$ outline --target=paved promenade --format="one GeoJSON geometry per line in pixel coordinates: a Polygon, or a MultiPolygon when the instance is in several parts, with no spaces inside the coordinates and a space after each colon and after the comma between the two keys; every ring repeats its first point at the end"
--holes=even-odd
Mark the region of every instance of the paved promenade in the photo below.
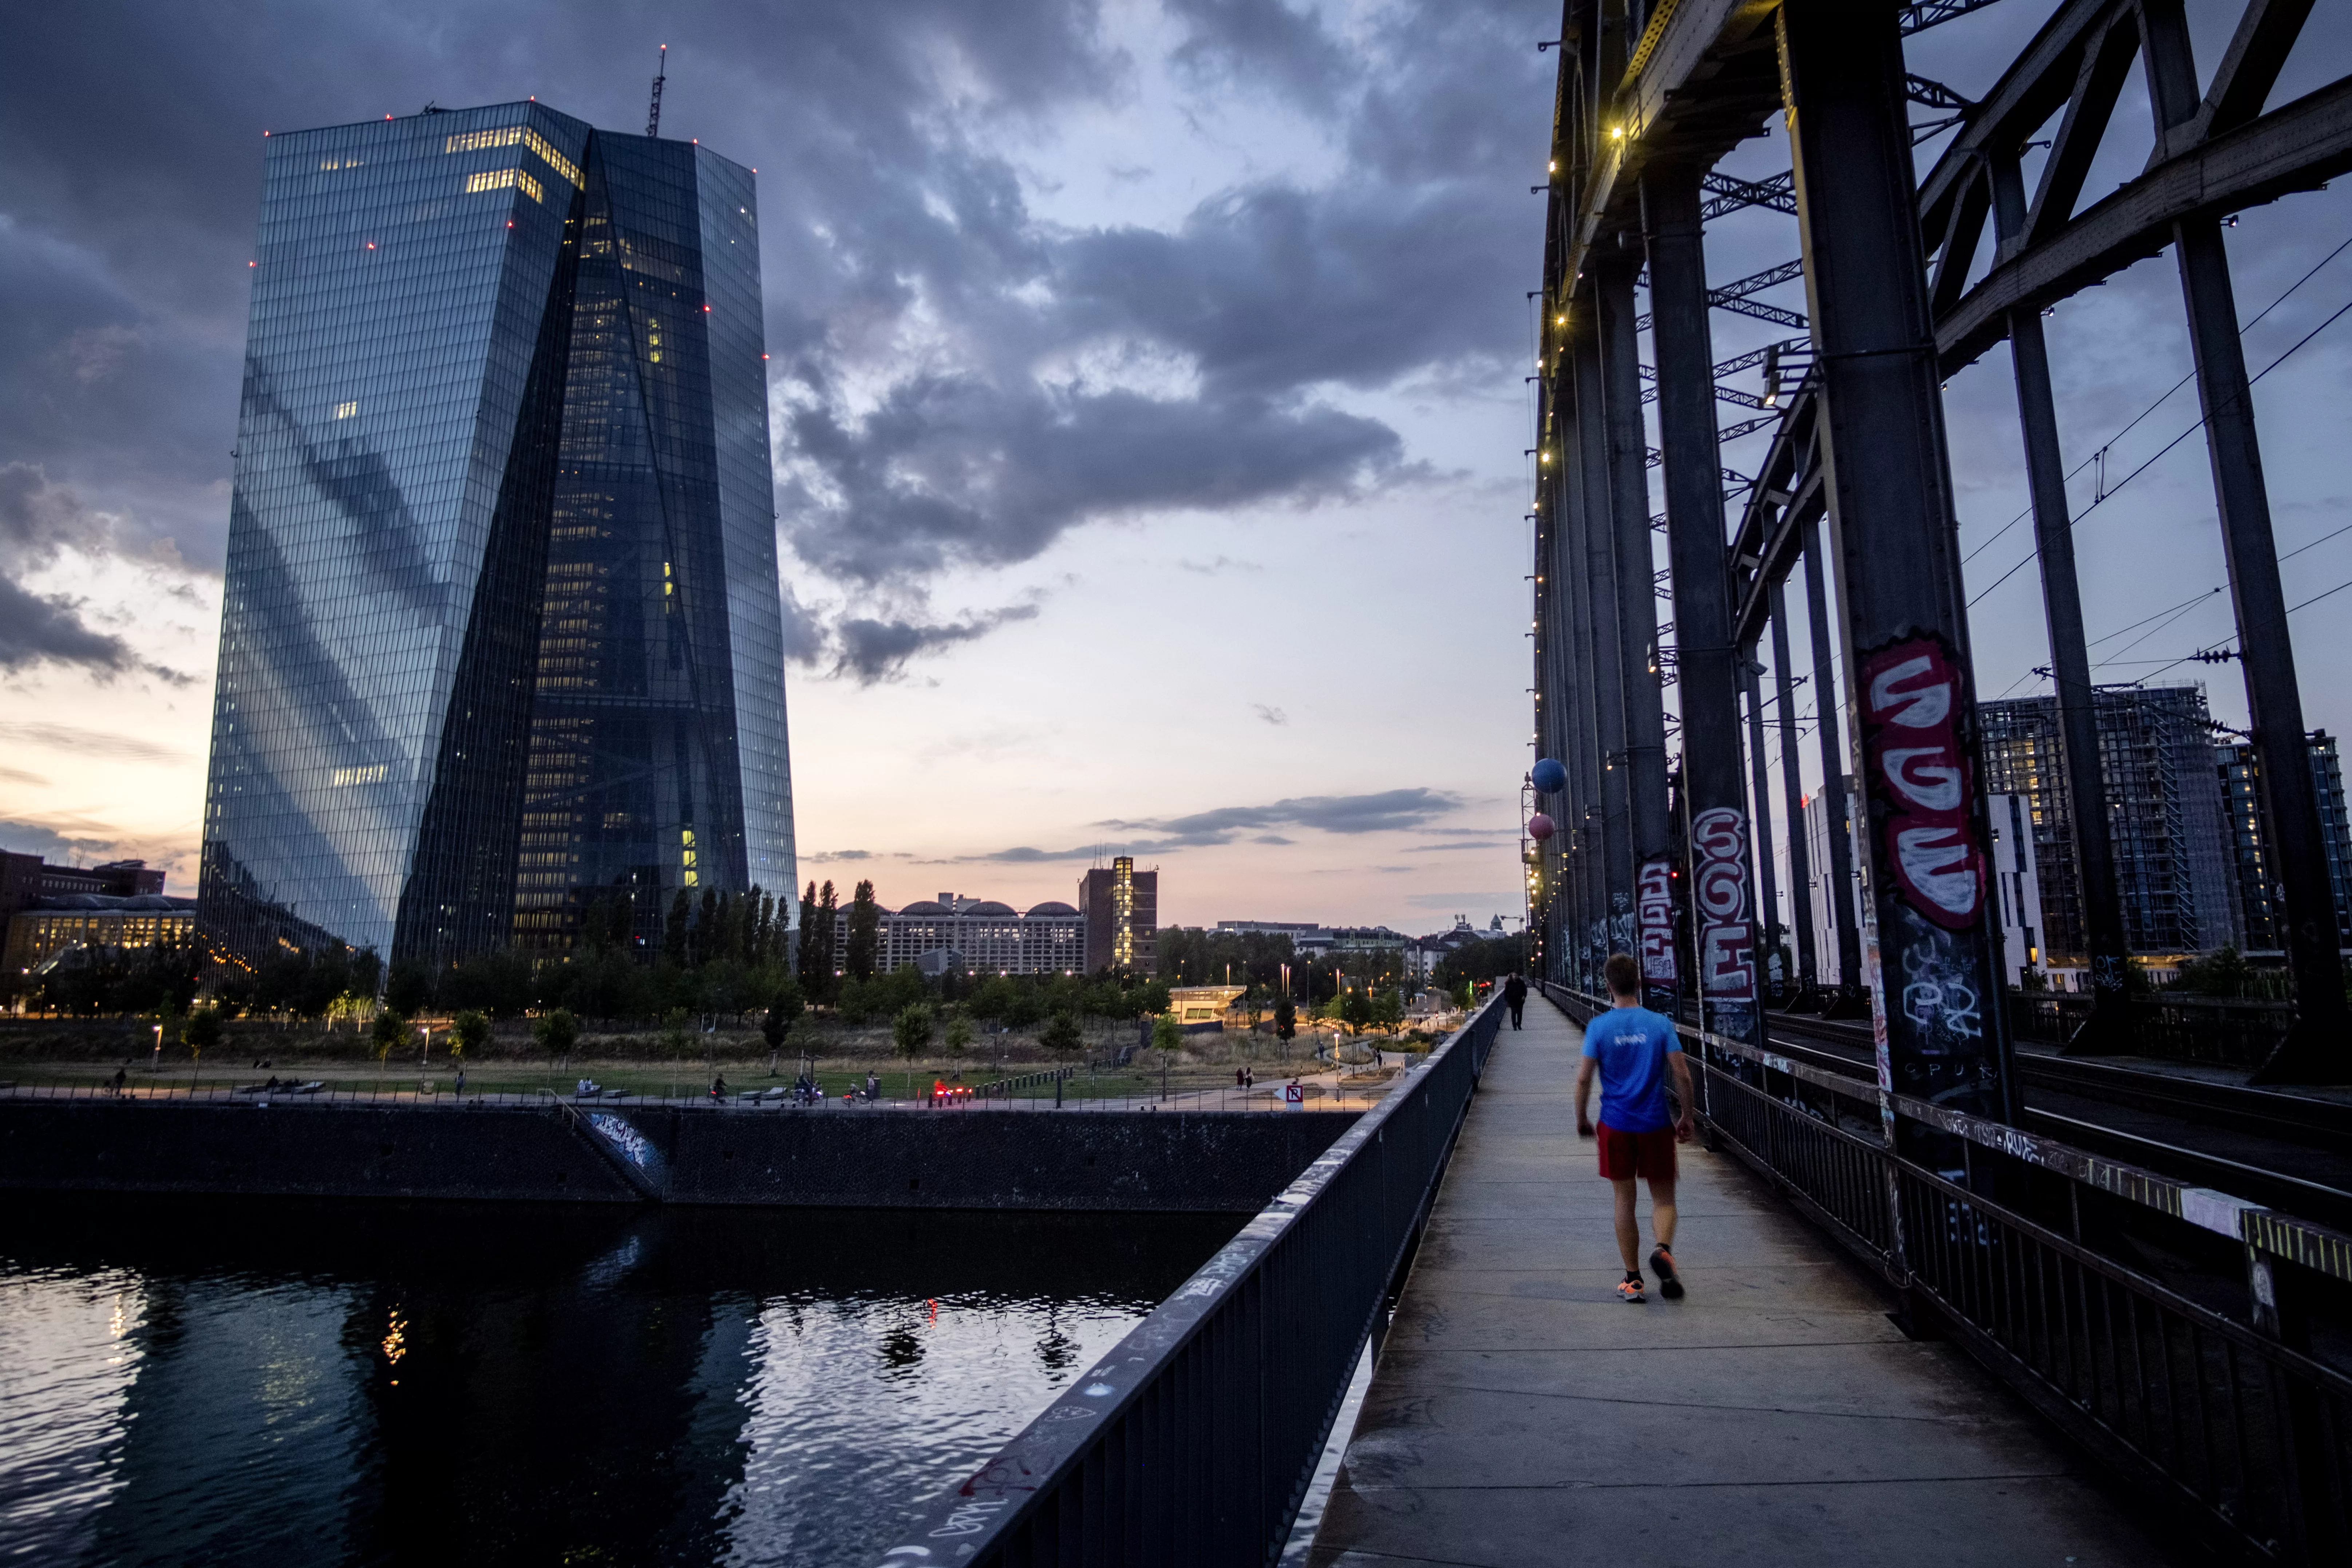
{"type": "MultiPolygon", "coordinates": [[[[1863,1278],[1730,1155],[1682,1149],[1677,1255],[1689,1295],[1634,1307],[1618,1300],[1609,1185],[1598,1177],[1592,1145],[1575,1137],[1572,1088],[1581,1034],[1547,1002],[1531,995],[1523,1032],[1500,1035],[1361,1412],[1311,1559],[1316,1568],[1399,1563],[1478,1564],[1797,1565],[2134,1564],[2169,1560],[2076,1454],[1955,1346],[1906,1340],[1863,1278]]],[[[1652,1244],[1644,1192],[1643,1256],[1652,1244]]]]}

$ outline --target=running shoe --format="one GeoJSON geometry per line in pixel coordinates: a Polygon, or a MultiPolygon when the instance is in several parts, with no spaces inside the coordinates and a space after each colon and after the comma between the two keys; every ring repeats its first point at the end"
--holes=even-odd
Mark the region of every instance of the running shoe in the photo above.
{"type": "Polygon", "coordinates": [[[1675,1267],[1670,1249],[1663,1245],[1653,1250],[1649,1261],[1652,1270],[1660,1277],[1660,1294],[1668,1300],[1682,1299],[1685,1291],[1675,1267]]]}
{"type": "Polygon", "coordinates": [[[1628,1276],[1616,1286],[1616,1292],[1621,1299],[1631,1303],[1642,1303],[1646,1300],[1643,1279],[1636,1273],[1628,1276]]]}

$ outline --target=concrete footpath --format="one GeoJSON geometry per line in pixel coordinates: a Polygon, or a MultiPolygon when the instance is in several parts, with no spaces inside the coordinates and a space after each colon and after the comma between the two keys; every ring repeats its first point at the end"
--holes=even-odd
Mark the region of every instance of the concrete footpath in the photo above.
{"type": "MultiPolygon", "coordinates": [[[[2081,1456],[1954,1345],[1908,1341],[1885,1317],[1887,1305],[1839,1252],[1728,1154],[1682,1148],[1676,1256],[1689,1292],[1682,1301],[1621,1302],[1608,1184],[1598,1177],[1593,1145],[1575,1136],[1572,1092],[1581,1033],[1540,996],[1529,997],[1524,1031],[1500,1034],[1349,1446],[1310,1562],[1314,1564],[2134,1564],[2173,1560],[2081,1456]]],[[[1653,1245],[1644,1190],[1642,1253],[1653,1245]]]]}

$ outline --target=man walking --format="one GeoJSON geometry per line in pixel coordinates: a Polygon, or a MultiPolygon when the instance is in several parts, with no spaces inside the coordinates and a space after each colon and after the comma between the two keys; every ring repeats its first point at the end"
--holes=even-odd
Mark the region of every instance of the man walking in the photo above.
{"type": "Polygon", "coordinates": [[[1508,978],[1504,988],[1504,999],[1508,1010],[1511,1027],[1516,1030],[1521,1029],[1523,1010],[1528,989],[1522,976],[1514,972],[1508,978]]]}
{"type": "Polygon", "coordinates": [[[1614,1188],[1615,1233],[1625,1273],[1616,1293],[1630,1303],[1645,1301],[1644,1282],[1637,1260],[1636,1178],[1649,1182],[1656,1245],[1648,1260],[1664,1298],[1675,1300],[1685,1293],[1671,1252],[1675,1227],[1676,1142],[1690,1141],[1696,1126],[1691,1077],[1673,1026],[1665,1017],[1641,1005],[1641,968],[1630,954],[1611,955],[1603,967],[1612,1005],[1585,1026],[1582,1057],[1574,1091],[1579,1136],[1598,1138],[1600,1173],[1614,1188]],[[1597,1129],[1587,1113],[1590,1092],[1596,1075],[1601,1083],[1601,1119],[1597,1129]],[[1664,1089],[1670,1070],[1681,1110],[1679,1118],[1672,1116],[1664,1089]]]}

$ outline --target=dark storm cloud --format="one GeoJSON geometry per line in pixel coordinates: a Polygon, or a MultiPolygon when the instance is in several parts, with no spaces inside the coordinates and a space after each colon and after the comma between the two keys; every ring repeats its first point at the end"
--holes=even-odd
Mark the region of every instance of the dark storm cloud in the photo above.
{"type": "Polygon", "coordinates": [[[78,603],[64,596],[40,596],[0,577],[0,670],[16,673],[43,663],[76,666],[107,676],[142,668],[141,661],[119,637],[95,630],[82,622],[78,603]]]}
{"type": "Polygon", "coordinates": [[[1325,111],[1334,108],[1346,88],[1351,63],[1347,50],[1325,29],[1319,16],[1293,9],[1276,0],[1170,0],[1168,10],[1185,23],[1189,37],[1172,54],[1172,63],[1194,80],[1205,83],[1225,80],[1266,85],[1305,105],[1325,111]]]}
{"type": "Polygon", "coordinates": [[[1542,5],[1401,6],[1345,33],[1271,2],[1172,0],[1178,77],[1199,94],[1271,93],[1345,155],[1328,183],[1268,179],[1209,195],[1171,230],[1053,226],[1028,210],[1017,156],[1067,110],[1126,102],[1138,75],[1091,0],[807,0],[793,6],[425,3],[399,7],[215,3],[163,6],[100,3],[32,9],[10,20],[11,56],[47,62],[0,94],[0,460],[35,461],[124,520],[118,549],[171,538],[205,570],[220,561],[263,131],[533,96],[602,126],[640,125],[655,44],[672,44],[664,126],[760,168],[769,346],[781,424],[779,508],[794,583],[831,580],[840,597],[790,605],[788,656],[862,680],[983,633],[1004,616],[927,624],[892,613],[948,569],[1027,562],[1075,526],[1150,512],[1320,501],[1409,469],[1401,440],[1383,422],[1332,405],[1330,388],[1376,388],[1517,356],[1519,295],[1541,216],[1510,170],[1543,144],[1549,65],[1527,47],[1553,19],[1542,5]],[[1102,347],[1182,363],[1178,386],[1146,393],[1065,380],[1072,355],[1102,347]]]}
{"type": "Polygon", "coordinates": [[[115,847],[115,840],[65,835],[47,826],[14,820],[0,820],[0,849],[21,854],[37,854],[55,863],[76,863],[79,858],[111,853],[115,847]]]}
{"type": "Polygon", "coordinates": [[[851,427],[831,407],[804,408],[791,423],[798,454],[822,470],[835,499],[827,505],[803,489],[793,541],[803,558],[841,578],[871,586],[903,577],[926,577],[955,563],[1005,565],[1031,559],[1079,521],[1164,507],[1221,508],[1317,491],[1342,493],[1359,475],[1394,462],[1402,445],[1387,426],[1318,405],[1289,405],[1257,397],[1152,398],[1123,390],[1090,395],[1035,386],[1008,388],[971,375],[921,375],[899,384],[879,408],[851,427]]]}
{"type": "Polygon", "coordinates": [[[1296,841],[1275,832],[1250,830],[1292,827],[1349,835],[1411,829],[1458,807],[1461,799],[1446,792],[1414,786],[1364,795],[1290,798],[1262,805],[1223,807],[1170,818],[1138,820],[1109,819],[1093,825],[1124,837],[1055,850],[1023,846],[937,863],[1042,863],[1086,859],[1106,854],[1126,854],[1143,857],[1243,841],[1286,846],[1296,841]]]}
{"type": "Polygon", "coordinates": [[[839,651],[834,671],[868,685],[898,674],[908,659],[926,650],[973,640],[1008,621],[1033,619],[1039,612],[1034,604],[1004,607],[964,621],[929,624],[856,617],[845,619],[837,627],[839,651]]]}
{"type": "Polygon", "coordinates": [[[49,483],[40,468],[23,462],[0,463],[0,671],[17,673],[43,664],[78,667],[103,678],[141,671],[183,685],[185,675],[142,661],[121,637],[89,626],[83,616],[80,602],[68,595],[36,593],[18,581],[23,574],[54,565],[64,550],[92,557],[111,552],[117,541],[116,520],[89,508],[73,491],[49,483]]]}
{"type": "Polygon", "coordinates": [[[1227,807],[1171,818],[1138,821],[1108,820],[1095,826],[1122,830],[1168,835],[1170,842],[1223,843],[1242,829],[1298,826],[1339,834],[1360,834],[1413,827],[1459,806],[1460,797],[1443,791],[1413,786],[1364,795],[1290,798],[1265,805],[1227,807]]]}

